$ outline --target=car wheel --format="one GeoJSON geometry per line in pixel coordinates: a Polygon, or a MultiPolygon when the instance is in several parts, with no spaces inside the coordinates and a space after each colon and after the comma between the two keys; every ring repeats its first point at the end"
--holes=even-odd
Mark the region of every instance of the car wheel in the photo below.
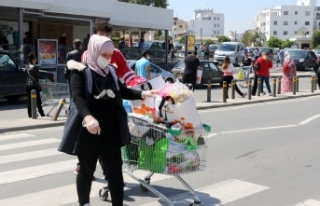
{"type": "Polygon", "coordinates": [[[12,96],[5,96],[4,98],[9,101],[16,101],[20,99],[21,95],[14,95],[12,96]]]}
{"type": "Polygon", "coordinates": [[[167,83],[174,83],[173,79],[172,78],[168,78],[164,81],[167,83]]]}

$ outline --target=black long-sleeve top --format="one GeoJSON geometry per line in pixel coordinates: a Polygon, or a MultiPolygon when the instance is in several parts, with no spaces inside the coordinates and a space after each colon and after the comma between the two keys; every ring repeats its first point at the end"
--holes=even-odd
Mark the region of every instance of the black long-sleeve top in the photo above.
{"type": "Polygon", "coordinates": [[[85,88],[85,78],[83,72],[75,70],[71,73],[70,82],[71,93],[73,100],[80,114],[83,118],[90,114],[100,122],[106,122],[113,121],[115,117],[116,111],[121,109],[120,106],[122,107],[122,104],[118,105],[119,98],[130,100],[135,100],[142,99],[142,91],[130,89],[126,87],[119,81],[118,82],[120,90],[121,91],[117,92],[115,82],[110,72],[107,77],[103,77],[96,73],[91,71],[93,76],[93,82],[91,102],[89,107],[87,106],[85,96],[86,93],[85,88]],[[93,97],[98,96],[103,89],[111,89],[115,93],[116,97],[115,98],[97,99],[93,97]]]}

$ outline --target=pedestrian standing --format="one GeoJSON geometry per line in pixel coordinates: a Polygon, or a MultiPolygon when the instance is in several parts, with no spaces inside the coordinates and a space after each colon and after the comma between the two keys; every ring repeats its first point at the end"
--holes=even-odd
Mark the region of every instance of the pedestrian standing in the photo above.
{"type": "MultiPolygon", "coordinates": [[[[229,86],[234,78],[233,77],[234,67],[232,63],[231,62],[230,58],[228,57],[229,56],[225,57],[222,67],[224,73],[223,80],[227,82],[227,99],[228,97],[228,92],[229,86]]],[[[235,89],[238,94],[242,97],[244,98],[247,94],[248,93],[242,93],[238,87],[236,83],[235,85],[235,89]]]]}
{"type": "Polygon", "coordinates": [[[142,54],[142,58],[136,62],[135,67],[135,75],[138,76],[142,77],[146,79],[150,79],[151,78],[150,69],[150,64],[149,60],[148,51],[143,51],[142,54]]]}
{"type": "Polygon", "coordinates": [[[279,53],[279,57],[281,66],[283,66],[285,57],[285,54],[284,49],[281,49],[279,53]]]}
{"type": "Polygon", "coordinates": [[[185,67],[183,75],[183,80],[182,80],[184,84],[192,84],[193,88],[193,92],[194,90],[196,85],[197,77],[197,70],[200,70],[200,61],[198,57],[196,56],[198,55],[197,51],[193,51],[193,53],[185,58],[184,63],[185,63],[185,67]]]}
{"type": "Polygon", "coordinates": [[[284,65],[283,63],[282,76],[281,93],[293,92],[293,79],[296,75],[296,66],[294,62],[291,58],[289,54],[287,54],[285,58],[284,65]]]}
{"type": "Polygon", "coordinates": [[[28,64],[26,67],[27,76],[26,85],[27,98],[28,110],[28,117],[31,118],[32,111],[31,110],[31,92],[32,90],[36,90],[37,100],[37,104],[38,112],[40,113],[41,117],[44,117],[45,116],[44,111],[42,107],[42,103],[40,93],[40,91],[42,91],[39,83],[39,79],[44,79],[44,77],[40,74],[38,66],[36,66],[36,62],[37,60],[34,55],[33,53],[30,53],[27,58],[28,64]]]}
{"type": "MultiPolygon", "coordinates": [[[[122,161],[121,156],[121,147],[130,143],[130,138],[127,120],[127,114],[122,104],[122,99],[136,100],[154,96],[157,93],[153,91],[140,91],[127,88],[120,82],[115,73],[115,68],[109,64],[113,53],[114,47],[113,43],[109,38],[96,35],[92,35],[88,45],[88,51],[87,68],[83,64],[70,60],[67,67],[72,71],[70,79],[70,86],[73,101],[71,107],[78,111],[79,118],[83,119],[82,124],[83,128],[79,137],[75,139],[72,134],[64,136],[59,148],[59,151],[69,154],[77,155],[80,167],[76,182],[79,206],[90,206],[90,193],[92,182],[92,178],[99,156],[103,161],[103,166],[109,177],[108,181],[111,197],[112,206],[122,206],[124,193],[123,188],[122,161]],[[92,76],[92,93],[88,92],[84,73],[84,69],[90,69],[92,76]],[[89,105],[85,102],[89,97],[91,100],[89,105]]],[[[78,125],[68,125],[71,124],[76,124],[76,122],[70,122],[66,126],[65,132],[68,127],[75,126],[81,129],[81,120],[78,125]]]]}
{"type": "Polygon", "coordinates": [[[273,65],[272,62],[267,55],[266,52],[262,52],[261,58],[260,56],[254,65],[258,68],[257,71],[258,78],[260,78],[261,82],[260,86],[260,90],[264,96],[266,94],[263,90],[263,86],[265,82],[266,85],[269,93],[269,96],[272,96],[270,84],[269,80],[270,74],[270,67],[271,69],[273,65]]]}
{"type": "MultiPolygon", "coordinates": [[[[81,62],[81,57],[83,53],[82,49],[81,48],[81,40],[77,39],[76,38],[73,42],[74,46],[74,50],[71,51],[67,53],[66,62],[70,61],[68,60],[73,60],[79,62],[81,62]]],[[[68,81],[71,72],[72,71],[68,70],[67,65],[65,68],[64,75],[65,79],[67,79],[68,81]]]]}
{"type": "Polygon", "coordinates": [[[83,49],[84,51],[87,50],[88,44],[90,38],[90,34],[88,33],[86,37],[85,39],[84,37],[83,44],[83,49]]]}

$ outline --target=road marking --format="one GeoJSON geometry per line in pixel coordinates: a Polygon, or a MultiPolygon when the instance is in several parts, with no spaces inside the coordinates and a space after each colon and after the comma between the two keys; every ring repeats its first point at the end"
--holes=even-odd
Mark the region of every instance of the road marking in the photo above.
{"type": "MultiPolygon", "coordinates": [[[[225,181],[197,190],[197,194],[198,194],[201,200],[202,205],[224,205],[228,203],[232,202],[263,191],[269,189],[269,187],[264,186],[251,183],[239,180],[232,179],[225,181]]],[[[173,202],[175,206],[184,206],[193,202],[194,200],[190,193],[184,193],[179,195],[168,198],[173,202]]],[[[165,204],[161,201],[155,201],[150,203],[142,205],[145,206],[160,206],[165,204]]]]}
{"type": "Polygon", "coordinates": [[[320,117],[319,113],[318,115],[315,115],[305,120],[298,124],[301,125],[305,125],[316,119],[320,117]]]}
{"type": "Polygon", "coordinates": [[[213,134],[209,134],[208,137],[209,138],[213,137],[214,136],[218,135],[218,133],[211,133],[213,134]]]}
{"type": "Polygon", "coordinates": [[[0,150],[1,151],[13,149],[16,149],[25,147],[29,147],[34,146],[43,145],[47,144],[60,142],[60,140],[51,138],[52,139],[47,139],[32,141],[24,142],[9,144],[1,145],[0,150]]]}
{"type": "Polygon", "coordinates": [[[221,134],[229,134],[233,133],[248,132],[259,131],[264,130],[279,129],[286,128],[295,127],[298,125],[284,125],[286,126],[281,126],[267,127],[261,128],[249,129],[239,130],[231,131],[221,132],[221,134]]]}
{"type": "MultiPolygon", "coordinates": [[[[0,200],[0,205],[25,205],[42,206],[44,205],[49,206],[53,206],[64,205],[70,203],[76,202],[78,198],[76,190],[76,184],[72,184],[70,185],[64,186],[46,190],[42,191],[14,197],[6,199],[0,200]],[[56,198],[48,198],[49,197],[58,197],[56,198]]],[[[93,181],[90,194],[91,198],[97,197],[99,191],[105,184],[97,181],[93,181]]],[[[139,186],[139,183],[135,181],[128,175],[124,174],[124,181],[126,184],[125,190],[129,190],[131,188],[139,186]]],[[[152,183],[166,179],[171,178],[173,176],[155,174],[152,178],[152,183]]],[[[137,171],[133,173],[139,177],[143,177],[148,173],[137,171]]],[[[109,201],[110,199],[110,192],[109,194],[109,201]]]]}
{"type": "Polygon", "coordinates": [[[22,181],[36,178],[40,177],[59,173],[63,172],[72,171],[77,162],[77,160],[68,160],[70,161],[65,161],[54,163],[37,166],[20,169],[3,172],[0,173],[0,184],[5,184],[22,181]]]}
{"type": "Polygon", "coordinates": [[[34,137],[35,135],[28,134],[22,133],[18,134],[4,135],[2,135],[0,137],[0,141],[13,140],[26,138],[30,137],[34,137]]]}
{"type": "Polygon", "coordinates": [[[320,201],[315,200],[311,199],[304,201],[294,206],[320,206],[320,201]]]}
{"type": "Polygon", "coordinates": [[[4,156],[0,156],[0,164],[15,162],[20,161],[34,159],[53,156],[65,154],[63,153],[59,152],[58,153],[57,148],[49,149],[48,149],[36,151],[29,152],[16,154],[4,156]]]}

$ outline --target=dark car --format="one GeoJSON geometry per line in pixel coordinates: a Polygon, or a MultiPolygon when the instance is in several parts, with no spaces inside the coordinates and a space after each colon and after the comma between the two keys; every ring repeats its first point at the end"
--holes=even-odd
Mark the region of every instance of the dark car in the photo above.
{"type": "MultiPolygon", "coordinates": [[[[217,83],[221,85],[222,85],[223,79],[223,72],[219,69],[215,63],[211,61],[201,60],[200,61],[201,68],[203,71],[203,73],[200,85],[197,85],[197,87],[202,87],[205,83],[206,85],[209,80],[212,82],[210,83],[217,83]]],[[[174,67],[173,66],[172,73],[178,77],[179,81],[183,82],[182,81],[182,79],[184,71],[185,65],[184,60],[180,60],[174,67]]]]}
{"type": "Polygon", "coordinates": [[[216,50],[218,47],[218,45],[211,44],[208,46],[209,52],[209,57],[212,57],[213,59],[214,55],[214,54],[216,50]]]}
{"type": "Polygon", "coordinates": [[[294,62],[297,70],[301,70],[305,71],[311,69],[317,69],[318,65],[319,66],[317,57],[313,51],[304,50],[300,50],[296,49],[297,50],[292,50],[290,53],[291,58],[294,62]]]}
{"type": "MultiPolygon", "coordinates": [[[[14,101],[19,99],[21,96],[26,95],[25,83],[26,81],[27,76],[27,72],[24,71],[24,69],[19,67],[17,63],[13,60],[12,56],[7,52],[2,50],[0,50],[0,97],[4,97],[6,99],[10,101],[14,101]]],[[[39,70],[43,77],[50,79],[52,81],[54,81],[54,75],[48,72],[39,70]]]]}

